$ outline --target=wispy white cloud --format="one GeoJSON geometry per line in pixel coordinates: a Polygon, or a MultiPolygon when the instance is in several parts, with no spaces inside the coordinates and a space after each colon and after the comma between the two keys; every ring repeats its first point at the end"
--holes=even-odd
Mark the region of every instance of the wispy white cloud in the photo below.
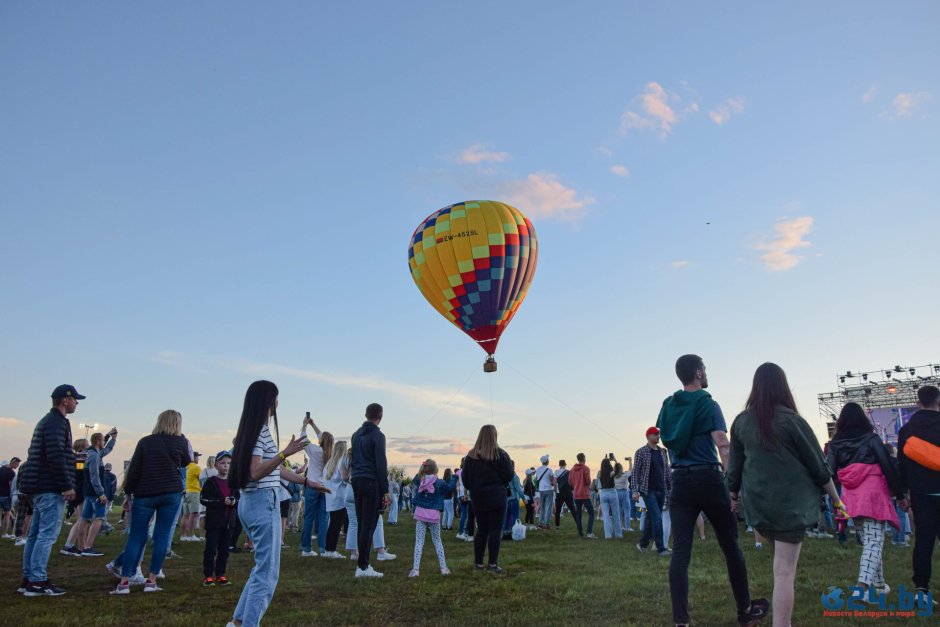
{"type": "Polygon", "coordinates": [[[924,91],[920,92],[910,92],[897,94],[892,101],[892,110],[895,117],[911,117],[917,109],[933,98],[931,93],[924,91]]]}
{"type": "Polygon", "coordinates": [[[389,450],[399,454],[413,457],[426,457],[432,455],[464,455],[473,447],[473,442],[464,442],[457,438],[397,437],[391,437],[386,440],[389,450]]]}
{"type": "Polygon", "coordinates": [[[521,180],[507,181],[500,186],[500,190],[511,204],[518,207],[530,217],[550,218],[568,221],[577,221],[585,214],[589,206],[595,202],[592,196],[582,196],[574,189],[566,186],[559,181],[557,175],[547,172],[536,172],[521,180]]]}
{"type": "Polygon", "coordinates": [[[600,154],[608,158],[612,158],[614,156],[614,152],[611,148],[602,145],[597,149],[600,154]]]}
{"type": "Polygon", "coordinates": [[[760,256],[768,271],[783,271],[793,268],[803,260],[802,256],[795,255],[794,251],[811,246],[811,243],[803,238],[809,233],[815,220],[807,215],[795,219],[779,221],[774,225],[775,235],[772,239],[762,241],[755,245],[756,249],[766,252],[760,256]]]}
{"type": "Polygon", "coordinates": [[[514,444],[504,445],[504,449],[525,450],[542,450],[550,448],[552,446],[550,444],[538,443],[528,443],[524,444],[514,444]]]}
{"type": "MultiPolygon", "coordinates": [[[[250,375],[267,377],[284,376],[340,387],[346,387],[383,392],[420,406],[436,409],[446,405],[449,415],[466,417],[484,414],[489,415],[494,409],[489,399],[453,389],[425,387],[392,381],[380,376],[365,374],[347,374],[309,370],[284,365],[233,358],[197,356],[171,351],[164,351],[151,358],[153,361],[189,372],[193,368],[217,368],[250,375]]],[[[498,411],[509,413],[516,410],[510,404],[502,404],[498,411]]]]}
{"type": "Polygon", "coordinates": [[[507,161],[510,157],[509,152],[489,151],[484,144],[477,143],[470,146],[462,151],[456,159],[458,163],[475,165],[483,163],[501,163],[507,161]]]}
{"type": "Polygon", "coordinates": [[[618,164],[611,167],[609,171],[615,175],[622,178],[630,178],[630,172],[628,168],[620,164],[618,164]]]}
{"type": "Polygon", "coordinates": [[[644,91],[634,99],[629,108],[625,110],[621,116],[620,132],[626,135],[633,130],[648,130],[657,129],[663,137],[668,135],[678,120],[678,116],[670,104],[670,100],[679,100],[678,95],[670,94],[657,82],[650,82],[645,87],[644,91]]]}
{"type": "Polygon", "coordinates": [[[642,93],[636,96],[621,115],[620,122],[620,134],[627,135],[633,131],[656,131],[662,139],[669,135],[675,126],[684,116],[699,112],[699,104],[694,98],[685,100],[676,93],[667,90],[657,82],[650,82],[645,87],[642,93]]]}
{"type": "Polygon", "coordinates": [[[873,84],[862,94],[861,99],[863,103],[869,103],[873,100],[875,95],[877,91],[877,86],[873,84]]]}
{"type": "Polygon", "coordinates": [[[721,105],[710,111],[708,115],[714,122],[720,126],[727,122],[733,115],[743,113],[745,106],[745,102],[743,98],[739,97],[733,97],[725,100],[721,105]]]}
{"type": "Polygon", "coordinates": [[[670,267],[677,269],[681,269],[689,267],[693,265],[692,262],[685,260],[678,260],[670,263],[670,267]]]}
{"type": "Polygon", "coordinates": [[[7,417],[0,417],[0,427],[7,427],[18,428],[23,426],[23,422],[15,418],[7,417]]]}

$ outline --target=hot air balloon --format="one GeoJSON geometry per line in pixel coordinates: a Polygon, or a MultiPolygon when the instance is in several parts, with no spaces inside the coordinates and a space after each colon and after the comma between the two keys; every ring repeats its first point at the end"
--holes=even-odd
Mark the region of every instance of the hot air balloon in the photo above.
{"type": "Polygon", "coordinates": [[[420,223],[411,238],[408,254],[410,272],[414,281],[427,301],[443,316],[478,343],[487,354],[483,371],[490,372],[496,371],[495,352],[502,333],[514,316],[525,297],[535,272],[538,254],[537,238],[532,223],[517,209],[505,203],[494,201],[466,201],[443,208],[433,213],[420,223]]]}

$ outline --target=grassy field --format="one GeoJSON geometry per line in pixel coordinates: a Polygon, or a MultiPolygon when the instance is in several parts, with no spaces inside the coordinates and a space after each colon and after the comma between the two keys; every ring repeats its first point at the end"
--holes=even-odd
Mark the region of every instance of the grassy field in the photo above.
{"type": "MultiPolygon", "coordinates": [[[[413,522],[403,513],[399,527],[386,527],[387,544],[399,559],[375,564],[386,576],[380,580],[354,580],[352,562],[299,557],[299,534],[288,533],[277,592],[263,622],[270,625],[383,624],[397,625],[486,624],[511,625],[671,625],[667,575],[669,559],[636,551],[636,531],[620,541],[578,539],[569,517],[560,531],[531,532],[524,542],[504,542],[499,563],[509,572],[501,576],[472,570],[472,544],[454,540],[452,531],[445,535],[445,549],[452,576],[440,576],[430,538],[425,548],[421,578],[408,580],[413,548],[413,522]]],[[[102,558],[71,558],[57,554],[68,530],[65,526],[50,562],[50,578],[69,592],[62,598],[26,598],[14,592],[21,577],[21,550],[5,539],[0,547],[0,574],[3,623],[22,625],[226,625],[253,561],[250,554],[231,555],[229,573],[233,587],[202,589],[201,544],[178,542],[174,549],[184,557],[165,562],[164,592],[144,595],[138,586],[126,597],[108,596],[116,581],[103,565],[121,550],[126,537],[117,533],[101,538],[97,547],[107,554],[102,558]]],[[[901,619],[852,619],[824,617],[820,596],[830,585],[851,586],[856,577],[860,549],[853,543],[841,550],[834,540],[808,539],[804,546],[797,583],[797,602],[793,625],[920,624],[936,624],[936,617],[901,619]]],[[[706,542],[696,541],[690,572],[692,618],[695,625],[735,625],[735,617],[723,560],[709,528],[706,542]]],[[[770,597],[772,585],[772,550],[755,550],[751,536],[741,536],[754,596],[770,597]]],[[[886,578],[893,589],[910,581],[910,549],[886,546],[886,578]]]]}

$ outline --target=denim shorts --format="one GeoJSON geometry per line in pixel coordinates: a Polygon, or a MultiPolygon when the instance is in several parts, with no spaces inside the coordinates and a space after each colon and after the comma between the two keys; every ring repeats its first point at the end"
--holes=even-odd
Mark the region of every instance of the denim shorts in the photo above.
{"type": "Polygon", "coordinates": [[[11,497],[0,497],[0,511],[5,512],[10,512],[12,509],[12,501],[11,497]]]}
{"type": "Polygon", "coordinates": [[[95,519],[104,519],[106,516],[107,503],[100,503],[97,498],[89,497],[84,500],[82,512],[82,519],[88,521],[95,519]]]}

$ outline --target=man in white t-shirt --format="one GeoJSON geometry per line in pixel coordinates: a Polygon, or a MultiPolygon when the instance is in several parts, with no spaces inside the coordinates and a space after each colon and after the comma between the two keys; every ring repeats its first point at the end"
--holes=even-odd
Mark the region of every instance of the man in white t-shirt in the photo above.
{"type": "Polygon", "coordinates": [[[545,529],[549,529],[552,515],[556,482],[556,478],[553,471],[549,466],[549,455],[545,454],[540,459],[542,465],[535,472],[535,481],[537,485],[540,497],[539,522],[539,527],[545,529]]]}

